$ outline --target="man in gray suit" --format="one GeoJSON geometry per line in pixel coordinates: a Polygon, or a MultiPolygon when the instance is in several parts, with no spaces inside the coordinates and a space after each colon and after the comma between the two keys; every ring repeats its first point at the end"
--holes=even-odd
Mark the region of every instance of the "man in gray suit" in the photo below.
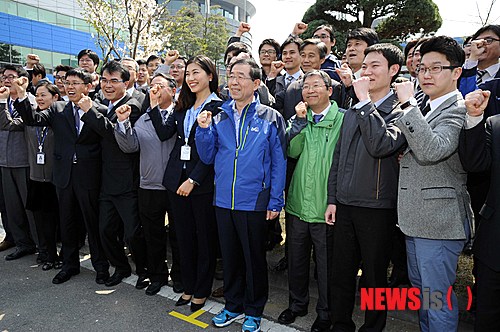
{"type": "Polygon", "coordinates": [[[430,102],[422,111],[418,108],[411,82],[405,82],[395,86],[404,115],[395,122],[407,138],[408,148],[401,159],[398,198],[398,217],[400,228],[406,236],[409,275],[412,285],[421,289],[421,293],[427,289],[431,292],[441,292],[442,308],[430,310],[420,309],[419,314],[421,331],[456,331],[458,324],[458,303],[455,295],[451,294],[451,305],[447,300],[447,293],[455,281],[458,258],[472,230],[472,220],[469,195],[466,190],[466,174],[461,165],[457,151],[460,131],[464,124],[466,111],[462,97],[457,88],[457,81],[460,76],[465,55],[459,44],[450,37],[432,37],[420,47],[421,59],[417,72],[422,89],[429,97],[430,102]]]}

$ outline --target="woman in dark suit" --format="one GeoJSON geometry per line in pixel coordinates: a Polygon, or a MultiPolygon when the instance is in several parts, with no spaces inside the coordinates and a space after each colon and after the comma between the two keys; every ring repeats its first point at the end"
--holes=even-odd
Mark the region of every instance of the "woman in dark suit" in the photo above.
{"type": "Polygon", "coordinates": [[[184,292],[177,302],[177,306],[185,305],[191,302],[191,311],[196,311],[204,306],[206,298],[210,295],[215,268],[216,246],[217,232],[213,205],[214,175],[213,167],[205,164],[199,160],[194,140],[197,124],[196,117],[203,110],[210,110],[215,115],[222,102],[217,94],[218,78],[214,63],[207,56],[195,56],[188,61],[185,73],[185,77],[179,99],[172,116],[164,123],[157,107],[150,111],[150,116],[158,136],[163,141],[177,134],[177,139],[169,159],[162,184],[168,189],[169,198],[172,206],[175,228],[179,244],[181,270],[184,292]]]}

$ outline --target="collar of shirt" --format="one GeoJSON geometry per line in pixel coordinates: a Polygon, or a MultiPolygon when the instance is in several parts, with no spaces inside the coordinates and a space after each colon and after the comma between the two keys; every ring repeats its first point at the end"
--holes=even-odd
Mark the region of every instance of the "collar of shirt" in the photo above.
{"type": "Polygon", "coordinates": [[[425,119],[429,118],[430,114],[434,112],[441,104],[451,97],[458,94],[460,92],[457,90],[455,90],[451,92],[442,96],[431,101],[429,101],[430,107],[430,111],[426,114],[425,119]]]}
{"type": "Polygon", "coordinates": [[[313,112],[312,113],[313,117],[315,115],[322,115],[321,119],[318,121],[320,122],[324,120],[331,107],[331,104],[329,104],[321,113],[317,114],[313,112]]]}
{"type": "Polygon", "coordinates": [[[285,76],[285,82],[286,80],[290,75],[293,78],[291,82],[293,82],[299,79],[301,75],[301,70],[299,70],[295,73],[294,74],[290,74],[287,72],[285,76]]]}
{"type": "MultiPolygon", "coordinates": [[[[497,64],[492,65],[485,69],[487,72],[489,76],[490,77],[486,77],[486,80],[493,78],[499,70],[500,68],[500,63],[495,63],[497,64]]],[[[483,75],[483,83],[485,79],[485,78],[483,75]]]]}
{"type": "Polygon", "coordinates": [[[387,94],[379,100],[374,102],[375,107],[377,108],[388,98],[392,95],[393,95],[394,92],[390,89],[388,93],[389,94],[387,94]]]}
{"type": "Polygon", "coordinates": [[[361,70],[360,68],[357,72],[353,73],[353,74],[355,78],[355,79],[359,79],[361,76],[361,70]]]}
{"type": "Polygon", "coordinates": [[[109,101],[108,108],[108,112],[112,110],[112,108],[119,104],[122,99],[125,98],[126,94],[119,99],[114,102],[109,101]],[[110,106],[111,104],[111,108],[110,106]]]}
{"type": "Polygon", "coordinates": [[[135,87],[133,87],[131,88],[126,90],[126,92],[130,95],[128,96],[132,96],[135,90],[135,87]]]}
{"type": "Polygon", "coordinates": [[[213,91],[207,98],[200,106],[195,109],[194,105],[189,109],[187,111],[184,120],[184,130],[185,138],[188,138],[193,125],[196,120],[196,119],[199,114],[203,109],[206,104],[213,100],[220,100],[220,99],[213,91]]]}

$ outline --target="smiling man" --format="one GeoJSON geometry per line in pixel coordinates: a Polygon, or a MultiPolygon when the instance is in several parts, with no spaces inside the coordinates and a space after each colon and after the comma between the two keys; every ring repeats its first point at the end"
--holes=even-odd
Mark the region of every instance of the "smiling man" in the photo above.
{"type": "Polygon", "coordinates": [[[288,38],[281,46],[280,50],[282,57],[281,61],[272,62],[271,69],[267,77],[266,84],[271,94],[276,97],[281,91],[285,91],[290,84],[300,79],[303,74],[300,68],[301,64],[300,47],[302,43],[302,40],[298,38],[288,38]],[[285,75],[280,75],[280,71],[285,70],[285,75]]]}
{"type": "MultiPolygon", "coordinates": [[[[422,290],[426,289],[447,294],[449,287],[455,283],[458,258],[466,242],[471,236],[473,220],[469,196],[466,190],[467,173],[463,170],[457,151],[460,132],[464,124],[466,111],[463,99],[457,88],[457,83],[462,71],[465,55],[460,45],[450,37],[439,36],[429,39],[420,46],[421,61],[417,71],[420,84],[424,93],[429,96],[429,103],[422,111],[418,108],[411,83],[407,82],[395,85],[404,115],[395,122],[407,139],[408,147],[402,157],[398,193],[398,219],[400,227],[406,238],[409,277],[412,285],[422,290]]],[[[456,331],[458,327],[458,301],[453,291],[449,297],[443,296],[443,307],[438,310],[419,310],[421,331],[456,331]]]]}
{"type": "Polygon", "coordinates": [[[327,246],[333,239],[333,227],[327,226],[325,222],[324,215],[327,205],[327,183],[329,170],[332,164],[333,154],[340,132],[343,116],[335,102],[330,101],[329,97],[332,93],[332,81],[328,75],[322,71],[312,70],[305,75],[302,93],[304,100],[295,107],[296,115],[291,119],[287,134],[289,143],[288,156],[298,159],[297,166],[293,173],[286,204],[286,210],[289,215],[287,222],[288,259],[289,299],[288,308],[281,313],[278,319],[279,323],[288,324],[293,322],[297,316],[302,316],[308,313],[309,295],[309,277],[311,250],[314,246],[317,270],[317,278],[319,298],[316,307],[317,317],[310,331],[315,332],[327,331],[331,324],[329,319],[327,288],[327,246]]]}
{"type": "Polygon", "coordinates": [[[203,111],[198,117],[199,126],[196,131],[196,145],[201,160],[207,164],[215,164],[215,191],[214,199],[224,270],[224,296],[226,301],[225,308],[211,320],[216,327],[224,327],[245,315],[244,331],[260,331],[260,323],[264,308],[268,298],[268,277],[266,258],[267,220],[271,220],[278,216],[284,204],[283,193],[285,182],[286,157],[285,124],[282,116],[275,110],[260,103],[255,92],[260,85],[261,71],[254,59],[240,59],[232,65],[229,78],[229,88],[232,99],[224,103],[221,111],[212,119],[211,112],[203,111]]]}
{"type": "Polygon", "coordinates": [[[135,288],[144,288],[148,286],[146,272],[147,257],[146,252],[146,245],[140,227],[138,213],[137,192],[139,181],[139,153],[122,153],[114,135],[114,127],[117,121],[116,109],[123,106],[130,109],[130,120],[133,125],[141,114],[141,105],[126,92],[130,77],[129,71],[121,64],[112,60],[103,67],[101,79],[101,89],[108,103],[107,112],[102,113],[90,107],[89,102],[85,97],[81,108],[85,113],[82,117],[82,121],[101,136],[102,156],[102,183],[99,201],[99,229],[104,251],[110,262],[115,268],[115,272],[106,282],[106,286],[110,287],[116,285],[131,274],[131,268],[123,249],[123,245],[117,234],[121,229],[124,233],[124,239],[134,256],[136,267],[136,271],[139,277],[135,288]]]}
{"type": "MultiPolygon", "coordinates": [[[[391,44],[376,44],[365,49],[365,56],[361,69],[361,77],[352,83],[359,102],[345,113],[339,141],[335,149],[328,182],[328,207],[325,213],[326,224],[335,225],[332,266],[330,313],[332,318],[333,331],[355,331],[356,327],[352,319],[356,289],[356,279],[359,267],[362,260],[366,288],[387,287],[387,272],[392,246],[392,238],[397,222],[396,212],[398,171],[398,155],[406,141],[395,122],[403,113],[394,109],[398,101],[391,87],[404,62],[404,56],[400,49],[391,44]]],[[[385,328],[387,312],[383,310],[367,310],[365,314],[365,321],[360,330],[381,331],[385,328]]]]}

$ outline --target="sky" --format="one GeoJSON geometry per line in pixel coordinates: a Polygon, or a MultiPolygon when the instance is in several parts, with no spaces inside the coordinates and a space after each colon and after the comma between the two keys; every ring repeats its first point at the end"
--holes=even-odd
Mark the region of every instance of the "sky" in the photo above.
{"type": "MultiPolygon", "coordinates": [[[[309,0],[250,0],[252,4],[256,7],[256,14],[250,21],[254,47],[254,52],[262,40],[268,38],[274,38],[280,43],[284,41],[293,28],[295,23],[301,20],[304,13],[315,1],[309,0]]],[[[478,8],[482,16],[485,16],[492,0],[433,0],[438,7],[443,21],[441,28],[437,31],[437,35],[449,35],[455,37],[461,37],[473,34],[481,26],[478,14],[478,8]]],[[[492,12],[489,22],[491,23],[500,24],[500,0],[496,0],[492,12]]]]}

